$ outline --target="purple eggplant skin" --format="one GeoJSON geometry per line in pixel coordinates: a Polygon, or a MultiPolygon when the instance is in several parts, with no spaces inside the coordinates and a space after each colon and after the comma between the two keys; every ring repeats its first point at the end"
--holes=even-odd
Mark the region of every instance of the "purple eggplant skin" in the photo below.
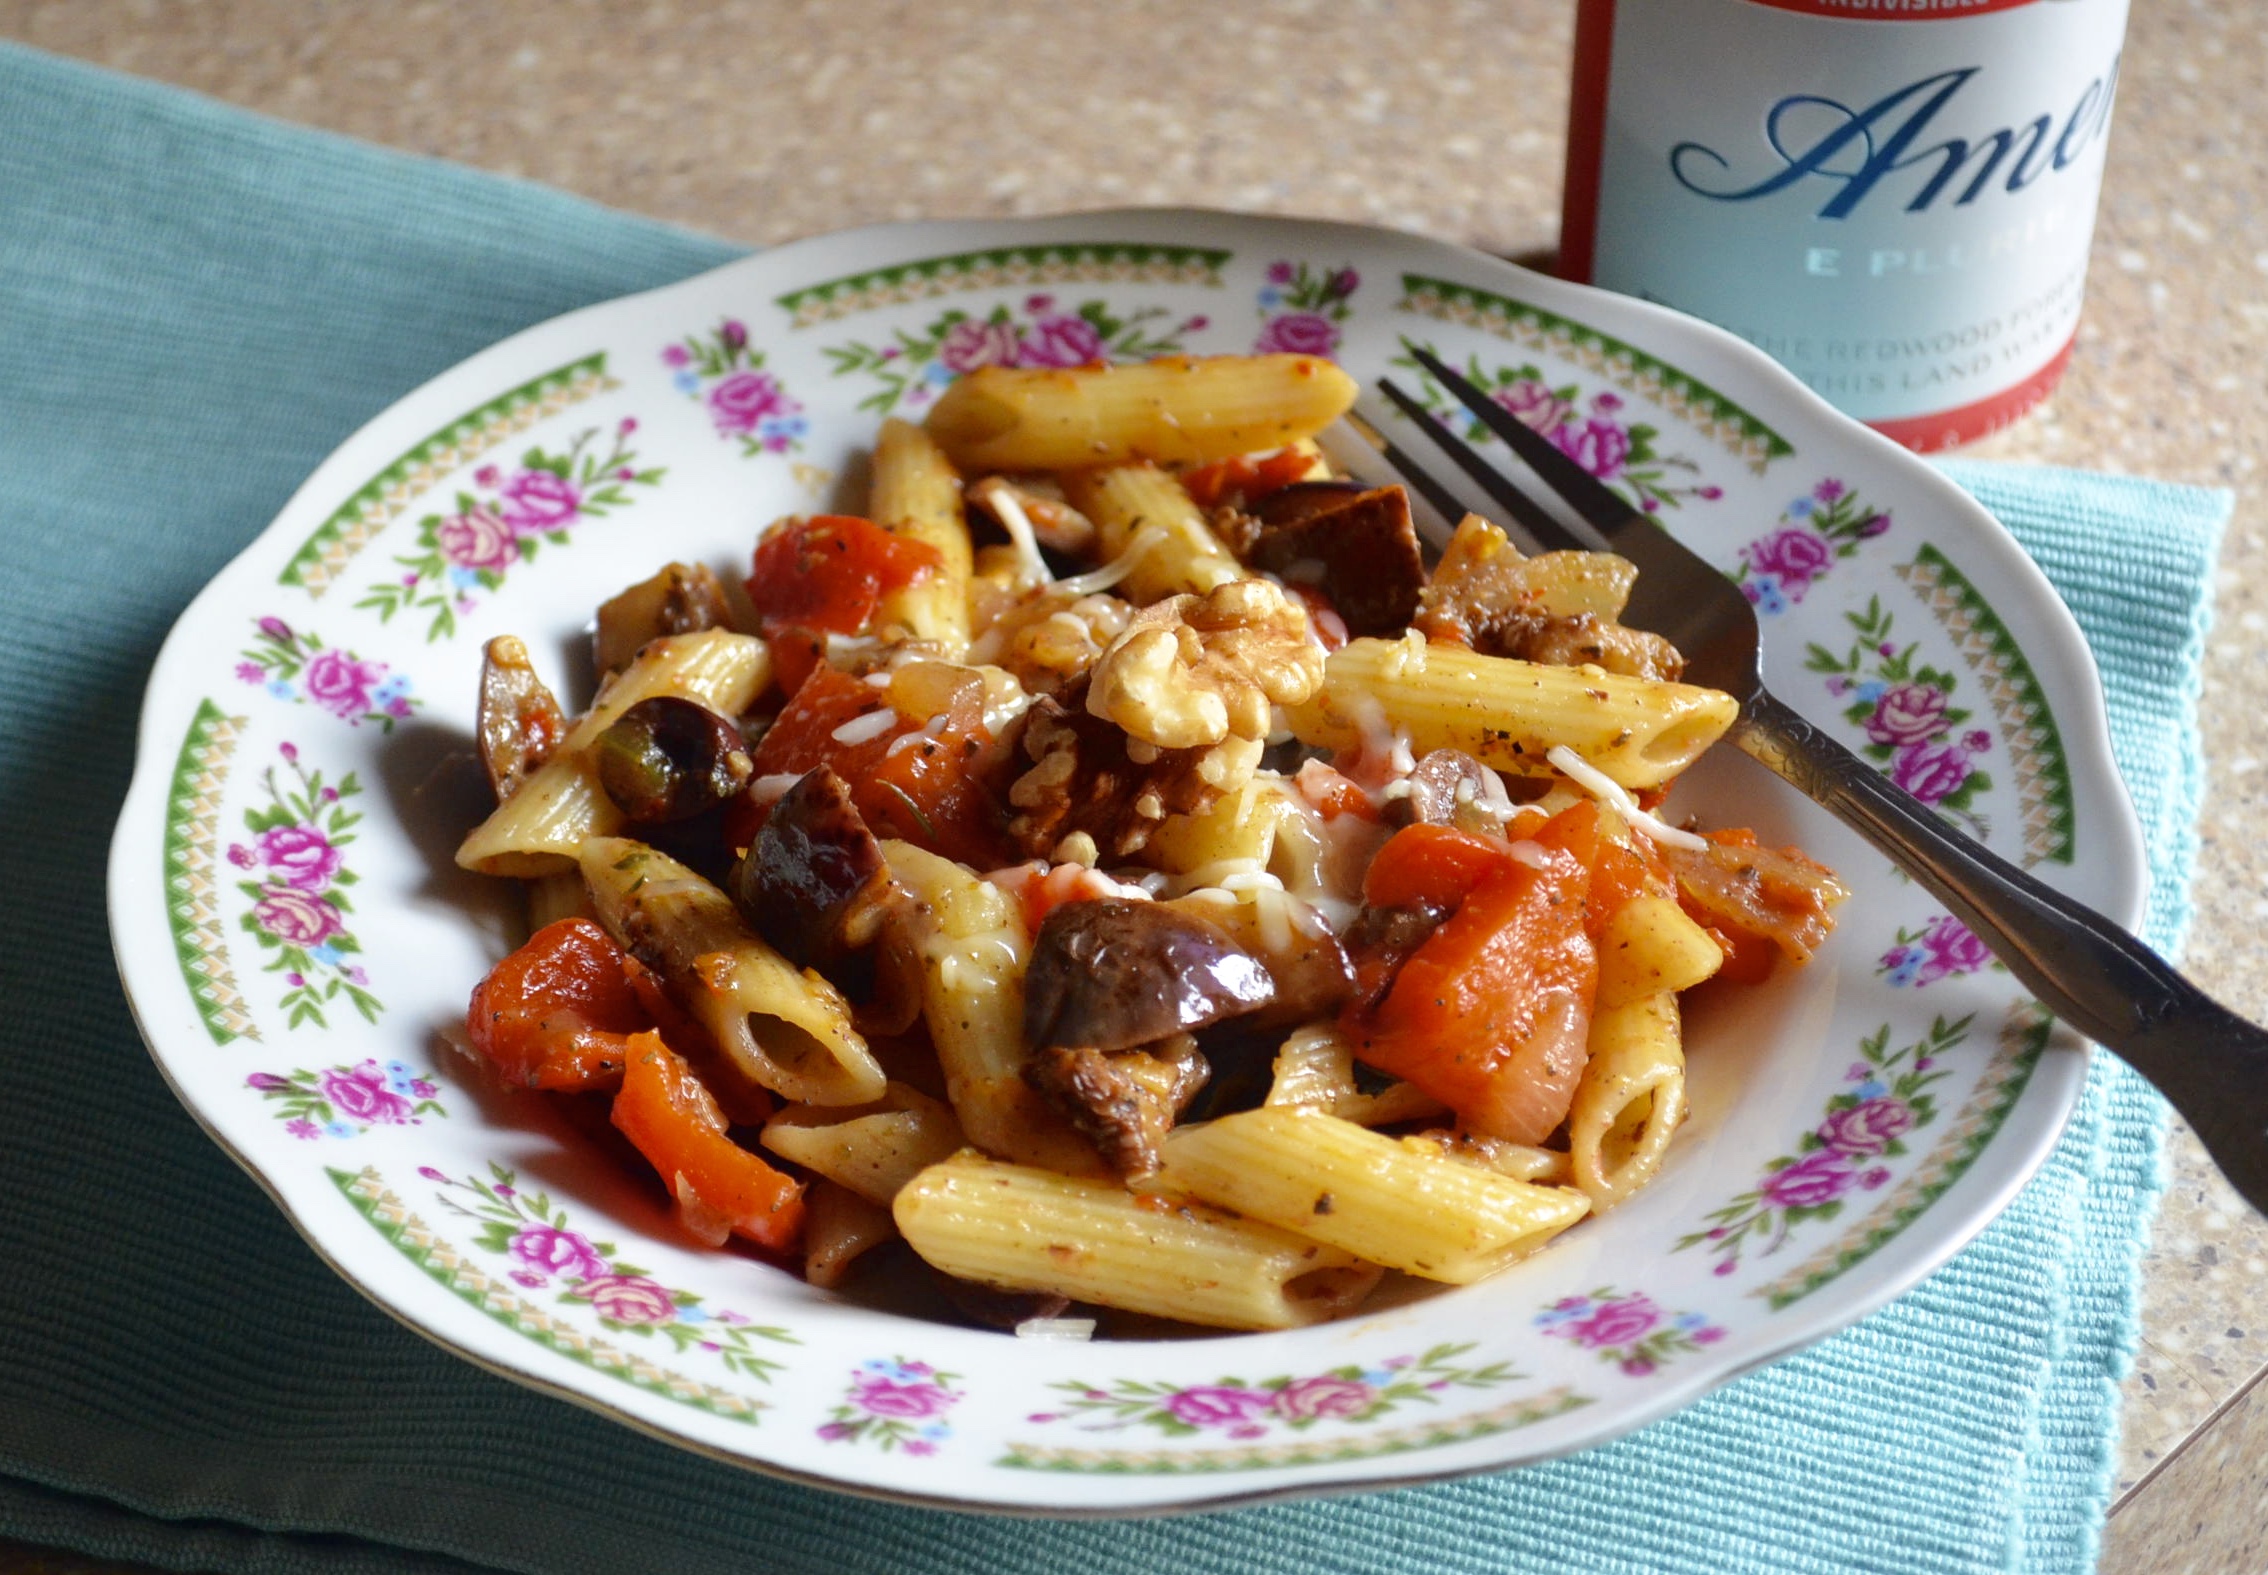
{"type": "Polygon", "coordinates": [[[752,775],[752,756],[735,722],[683,697],[657,696],[633,704],[601,734],[593,747],[601,784],[607,795],[633,824],[664,824],[687,819],[719,806],[738,793],[752,775]]]}
{"type": "Polygon", "coordinates": [[[1274,1000],[1276,987],[1266,968],[1214,924],[1155,902],[1105,898],[1063,904],[1048,915],[1036,936],[1027,973],[1024,1026],[1028,1050],[1070,1049],[1125,1050],[1260,1009],[1274,1000]]]}

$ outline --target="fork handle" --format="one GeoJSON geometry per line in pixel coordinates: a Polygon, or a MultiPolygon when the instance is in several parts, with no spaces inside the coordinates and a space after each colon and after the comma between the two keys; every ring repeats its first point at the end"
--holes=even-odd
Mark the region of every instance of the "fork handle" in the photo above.
{"type": "Polygon", "coordinates": [[[2117,1053],[2160,1090],[2193,1128],[2225,1176],[2254,1207],[2268,1214],[2268,1032],[2220,1006],[2132,935],[2102,915],[2051,888],[1945,823],[1868,764],[1767,692],[1759,689],[1744,707],[1733,736],[1739,746],[1845,822],[1915,878],[1980,938],[2049,1011],[2080,1032],[2117,1053]]]}

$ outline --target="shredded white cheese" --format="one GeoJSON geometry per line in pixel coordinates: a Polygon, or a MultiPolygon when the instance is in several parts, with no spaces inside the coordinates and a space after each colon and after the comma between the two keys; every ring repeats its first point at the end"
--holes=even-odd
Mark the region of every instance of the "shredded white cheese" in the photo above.
{"type": "Polygon", "coordinates": [[[1097,1326],[1096,1320],[1088,1318],[1029,1318],[1014,1326],[1014,1335],[1020,1339],[1082,1342],[1091,1340],[1097,1326]]]}
{"type": "Polygon", "coordinates": [[[1150,551],[1167,537],[1163,526],[1146,525],[1131,538],[1119,556],[1107,564],[1081,575],[1069,576],[1053,582],[1052,589],[1075,596],[1091,595],[1114,587],[1130,575],[1150,551]]]}
{"type": "Polygon", "coordinates": [[[750,796],[756,804],[763,806],[774,804],[788,792],[800,778],[801,773],[785,772],[758,776],[749,785],[750,796]]]}
{"type": "Polygon", "coordinates": [[[1043,583],[1049,579],[1049,572],[1039,547],[1035,530],[1011,487],[999,478],[991,477],[969,489],[969,498],[987,508],[1000,522],[1008,534],[1022,565],[1022,577],[1034,583],[1043,583]]]}
{"type": "Polygon", "coordinates": [[[1553,767],[1621,815],[1633,828],[1658,843],[1693,851],[1705,850],[1708,845],[1704,839],[1692,833],[1670,825],[1640,808],[1621,786],[1585,761],[1571,747],[1560,745],[1548,750],[1546,758],[1553,767]]]}
{"type": "Polygon", "coordinates": [[[886,706],[852,718],[832,730],[830,736],[835,742],[847,746],[854,746],[873,741],[889,731],[898,721],[897,712],[886,706]]]}

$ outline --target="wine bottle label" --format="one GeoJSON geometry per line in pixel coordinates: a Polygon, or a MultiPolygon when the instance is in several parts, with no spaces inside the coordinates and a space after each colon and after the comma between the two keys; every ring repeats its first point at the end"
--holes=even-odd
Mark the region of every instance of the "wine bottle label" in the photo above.
{"type": "Polygon", "coordinates": [[[1714,320],[1767,351],[1834,404],[1919,448],[1969,440],[2005,423],[2046,392],[2068,356],[2078,322],[2128,0],[1583,0],[1579,22],[1563,263],[1575,276],[1714,320]]]}

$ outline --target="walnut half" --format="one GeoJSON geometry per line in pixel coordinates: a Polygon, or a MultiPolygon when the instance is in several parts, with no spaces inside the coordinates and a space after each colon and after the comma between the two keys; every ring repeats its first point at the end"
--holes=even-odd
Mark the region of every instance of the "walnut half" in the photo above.
{"type": "Polygon", "coordinates": [[[1202,595],[1177,595],[1143,609],[1096,661],[1087,699],[1089,713],[1117,724],[1130,738],[1163,750],[1210,747],[1232,738],[1259,742],[1270,733],[1271,705],[1296,705],[1309,699],[1323,682],[1325,653],[1310,639],[1305,612],[1271,581],[1252,579],[1228,582],[1202,595]]]}

